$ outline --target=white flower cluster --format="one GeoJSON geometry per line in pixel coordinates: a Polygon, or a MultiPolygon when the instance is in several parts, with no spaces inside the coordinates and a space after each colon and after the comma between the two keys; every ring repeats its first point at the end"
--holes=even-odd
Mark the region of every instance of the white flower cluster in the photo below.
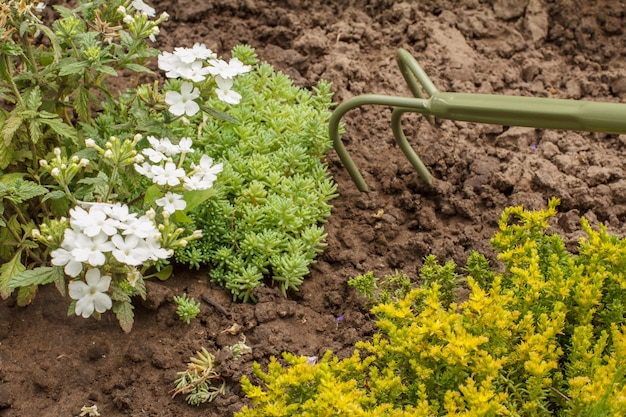
{"type": "Polygon", "coordinates": [[[128,206],[118,203],[113,204],[99,203],[87,203],[87,209],[77,206],[70,210],[70,228],[65,229],[63,242],[60,247],[51,252],[52,264],[56,266],[64,266],[65,273],[73,278],[80,275],[85,265],[89,268],[85,274],[86,283],[79,279],[69,283],[69,296],[76,301],[75,313],[86,318],[92,315],[94,310],[101,314],[112,307],[112,301],[107,294],[111,280],[111,276],[102,276],[99,267],[107,263],[107,256],[111,256],[119,263],[134,266],[141,265],[148,261],[170,258],[172,252],[161,247],[161,234],[149,215],[139,215],[130,212],[128,206]]]}
{"type": "Polygon", "coordinates": [[[58,266],[64,266],[65,273],[72,277],[76,277],[82,272],[84,263],[94,268],[105,264],[109,253],[119,262],[128,265],[135,266],[140,265],[149,260],[165,259],[171,256],[171,252],[161,247],[160,241],[161,235],[154,222],[148,215],[139,216],[135,213],[130,212],[128,206],[121,204],[90,203],[87,209],[77,206],[70,210],[70,228],[65,229],[64,238],[61,247],[51,252],[52,264],[58,266]]]}
{"type": "Polygon", "coordinates": [[[176,116],[188,115],[193,117],[199,110],[199,106],[194,100],[199,97],[200,91],[192,84],[205,81],[208,75],[214,76],[218,87],[216,93],[219,99],[230,104],[239,104],[242,95],[232,90],[234,76],[249,72],[251,67],[234,58],[227,62],[217,58],[216,54],[202,44],[197,43],[191,48],[176,47],[174,52],[164,52],[158,56],[158,65],[161,70],[165,71],[168,78],[180,78],[186,81],[182,83],[180,93],[176,91],[168,91],[165,95],[165,102],[170,106],[169,111],[176,116]]]}
{"type": "MultiPolygon", "coordinates": [[[[181,138],[178,144],[173,144],[169,138],[158,139],[152,136],[148,136],[148,141],[151,146],[142,150],[141,154],[144,159],[141,164],[135,163],[135,170],[153,181],[153,183],[165,188],[183,189],[189,191],[210,189],[223,168],[223,164],[213,164],[213,160],[207,155],[202,156],[198,165],[191,163],[191,171],[187,172],[181,167],[183,155],[193,152],[191,138],[181,138]],[[173,157],[179,156],[179,160],[175,162],[173,157]]],[[[183,210],[187,205],[180,195],[167,190],[163,197],[154,201],[165,211],[171,214],[178,210],[183,210]]]]}

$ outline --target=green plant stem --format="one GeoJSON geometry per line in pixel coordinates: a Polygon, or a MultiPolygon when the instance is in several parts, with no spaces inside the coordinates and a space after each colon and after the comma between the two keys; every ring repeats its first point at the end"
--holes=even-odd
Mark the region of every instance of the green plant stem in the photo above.
{"type": "Polygon", "coordinates": [[[4,58],[7,71],[7,80],[14,94],[19,105],[23,107],[24,105],[23,100],[19,91],[16,85],[12,76],[13,69],[13,65],[11,60],[9,56],[5,54],[4,58]]]}
{"type": "Polygon", "coordinates": [[[110,196],[114,186],[114,178],[116,178],[118,174],[118,166],[119,165],[115,164],[112,171],[110,176],[106,195],[105,194],[104,202],[108,202],[110,196]]]}

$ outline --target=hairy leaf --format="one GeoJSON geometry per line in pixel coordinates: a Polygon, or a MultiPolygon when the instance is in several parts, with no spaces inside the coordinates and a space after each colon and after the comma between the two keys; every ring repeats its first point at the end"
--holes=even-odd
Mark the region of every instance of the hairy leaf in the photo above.
{"type": "Polygon", "coordinates": [[[11,288],[9,288],[9,283],[12,278],[26,270],[25,266],[21,263],[21,259],[22,249],[18,250],[10,261],[3,264],[0,268],[0,296],[5,299],[11,292],[11,288]]]}
{"type": "Polygon", "coordinates": [[[44,266],[29,270],[25,270],[15,275],[9,280],[8,285],[9,288],[14,288],[35,285],[44,285],[52,282],[58,279],[58,274],[63,272],[62,268],[44,266]]]}
{"type": "Polygon", "coordinates": [[[119,301],[114,303],[112,309],[116,316],[119,322],[122,329],[125,333],[129,333],[132,329],[134,318],[133,307],[130,302],[123,302],[119,301]]]}

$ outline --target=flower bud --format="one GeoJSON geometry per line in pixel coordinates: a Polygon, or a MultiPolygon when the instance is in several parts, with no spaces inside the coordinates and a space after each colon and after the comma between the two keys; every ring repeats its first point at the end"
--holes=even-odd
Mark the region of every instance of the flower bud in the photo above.
{"type": "Polygon", "coordinates": [[[39,229],[33,229],[31,232],[31,237],[32,235],[33,239],[39,239],[41,237],[41,233],[40,233],[39,229]]]}
{"type": "Polygon", "coordinates": [[[60,148],[56,147],[53,149],[53,153],[57,156],[60,156],[61,155],[61,151],[60,148]]]}
{"type": "Polygon", "coordinates": [[[199,239],[201,238],[203,234],[202,230],[196,230],[192,233],[191,238],[195,239],[199,239]]]}
{"type": "Polygon", "coordinates": [[[186,247],[188,245],[188,241],[185,239],[181,239],[178,243],[182,248],[186,247]]]}
{"type": "Polygon", "coordinates": [[[129,24],[133,22],[134,20],[133,16],[129,15],[125,15],[123,19],[123,22],[127,24],[129,24]]]}
{"type": "MultiPolygon", "coordinates": [[[[107,149],[104,154],[104,157],[108,159],[113,159],[113,152],[109,149],[107,149]]],[[[107,145],[109,144],[108,142],[107,145]]]]}
{"type": "Polygon", "coordinates": [[[79,158],[75,155],[73,155],[70,160],[73,164],[76,164],[79,160],[79,158]]]}
{"type": "Polygon", "coordinates": [[[117,12],[122,15],[126,16],[127,12],[126,13],[126,8],[122,5],[121,5],[117,8],[117,12]]]}
{"type": "Polygon", "coordinates": [[[40,166],[45,168],[49,166],[48,162],[45,160],[43,159],[39,161],[40,166]]]}
{"type": "Polygon", "coordinates": [[[92,138],[89,138],[85,140],[85,146],[89,148],[91,148],[95,147],[96,143],[95,142],[92,138]]]}
{"type": "Polygon", "coordinates": [[[80,159],[79,164],[82,167],[87,167],[85,166],[89,165],[89,162],[91,161],[87,160],[89,159],[84,158],[80,159]]]}
{"type": "Polygon", "coordinates": [[[154,209],[152,208],[148,209],[145,214],[150,220],[154,220],[156,216],[156,213],[154,209]]]}
{"type": "Polygon", "coordinates": [[[50,173],[53,177],[57,177],[60,176],[60,171],[58,167],[54,167],[51,171],[50,173]]]}

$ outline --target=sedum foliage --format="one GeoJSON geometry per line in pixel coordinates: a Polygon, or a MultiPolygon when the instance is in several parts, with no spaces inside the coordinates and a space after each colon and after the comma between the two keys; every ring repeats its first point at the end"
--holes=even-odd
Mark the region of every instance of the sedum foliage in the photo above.
{"type": "MultiPolygon", "coordinates": [[[[254,405],[243,409],[237,416],[328,416],[332,415],[377,416],[626,416],[626,330],[624,326],[626,290],[626,242],[608,234],[605,227],[593,231],[584,218],[581,225],[588,237],[581,239],[577,255],[567,252],[562,237],[548,232],[548,219],[556,215],[557,199],[550,201],[547,210],[530,212],[518,207],[505,209],[492,243],[504,265],[503,272],[495,272],[484,256],[472,252],[465,268],[470,296],[459,304],[443,302],[441,284],[435,279],[400,298],[380,303],[373,308],[380,330],[371,340],[357,343],[355,352],[350,358],[339,360],[329,352],[315,365],[308,364],[306,358],[285,354],[286,367],[273,358],[266,373],[255,364],[255,373],[263,384],[257,386],[244,376],[242,386],[254,405]]],[[[449,276],[451,271],[441,266],[440,272],[449,276]]]]}
{"type": "MultiPolygon", "coordinates": [[[[245,301],[254,300],[253,292],[269,275],[273,284],[278,285],[284,295],[289,289],[296,290],[309,272],[309,266],[323,247],[326,235],[321,224],[330,215],[331,207],[327,202],[336,196],[336,187],[324,162],[324,156],[331,146],[326,123],[332,103],[329,83],[321,82],[311,91],[296,87],[286,75],[275,71],[268,63],[261,63],[249,73],[237,78],[237,89],[243,97],[239,105],[228,108],[229,118],[210,118],[205,120],[195,144],[216,160],[224,163],[224,169],[213,189],[215,197],[188,214],[198,228],[203,230],[203,237],[177,252],[176,257],[179,262],[198,267],[203,264],[211,264],[211,279],[225,286],[232,292],[233,298],[245,301]]],[[[247,63],[256,61],[249,48],[238,48],[232,54],[247,63]]],[[[216,99],[206,103],[219,111],[227,107],[216,99]]]]}

